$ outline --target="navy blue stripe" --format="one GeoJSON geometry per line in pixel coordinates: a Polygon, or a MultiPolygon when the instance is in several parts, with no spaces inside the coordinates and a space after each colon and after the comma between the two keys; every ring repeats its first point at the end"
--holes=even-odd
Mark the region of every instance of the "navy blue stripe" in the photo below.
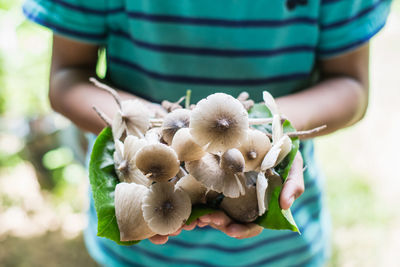
{"type": "Polygon", "coordinates": [[[374,10],[381,4],[386,0],[380,0],[380,1],[365,9],[360,11],[360,12],[353,16],[345,19],[328,24],[323,24],[319,27],[323,30],[328,30],[342,26],[351,22],[359,18],[368,14],[374,10]]]}
{"type": "Polygon", "coordinates": [[[357,47],[361,45],[369,40],[376,34],[385,26],[386,22],[386,21],[381,25],[374,31],[365,37],[354,42],[343,46],[329,49],[322,49],[318,50],[318,53],[321,55],[327,55],[339,53],[357,47]]]}
{"type": "Polygon", "coordinates": [[[110,55],[109,58],[110,62],[124,66],[130,68],[148,76],[155,79],[168,82],[172,82],[188,84],[205,85],[232,86],[248,86],[265,85],[273,83],[286,82],[288,81],[304,79],[310,76],[310,72],[296,73],[265,78],[241,79],[235,79],[203,77],[189,76],[178,75],[164,74],[148,70],[135,63],[131,62],[127,60],[110,55]]]}
{"type": "Polygon", "coordinates": [[[345,1],[343,0],[323,0],[320,2],[324,5],[325,4],[330,4],[342,1],[345,1]]]}
{"type": "Polygon", "coordinates": [[[299,24],[316,25],[319,21],[315,18],[305,17],[301,17],[278,20],[237,20],[219,19],[209,18],[191,17],[168,15],[160,15],[150,14],[139,12],[128,11],[126,15],[131,18],[144,20],[152,22],[173,23],[183,24],[198,25],[214,26],[231,27],[272,27],[285,26],[295,24],[299,24]]]}
{"type": "Polygon", "coordinates": [[[76,5],[71,3],[60,0],[51,0],[50,2],[56,3],[59,5],[72,10],[82,12],[88,14],[90,14],[102,16],[109,14],[120,13],[124,11],[124,7],[118,7],[110,9],[98,9],[90,7],[85,7],[80,5],[76,5]]]}
{"type": "Polygon", "coordinates": [[[242,50],[224,49],[220,49],[201,47],[196,48],[196,47],[179,46],[171,45],[162,45],[152,44],[147,42],[141,41],[135,38],[130,34],[121,30],[111,30],[110,33],[125,38],[129,40],[135,45],[146,49],[155,51],[160,52],[175,53],[180,54],[203,55],[215,56],[224,57],[256,57],[275,56],[283,54],[303,52],[307,52],[314,53],[316,47],[308,45],[283,47],[277,49],[263,50],[242,50]]]}
{"type": "Polygon", "coordinates": [[[90,33],[81,31],[77,31],[66,28],[52,23],[39,18],[29,13],[24,6],[23,11],[23,12],[27,18],[40,24],[47,27],[59,32],[62,33],[77,37],[82,38],[92,39],[97,41],[105,39],[108,35],[105,33],[90,33]]]}

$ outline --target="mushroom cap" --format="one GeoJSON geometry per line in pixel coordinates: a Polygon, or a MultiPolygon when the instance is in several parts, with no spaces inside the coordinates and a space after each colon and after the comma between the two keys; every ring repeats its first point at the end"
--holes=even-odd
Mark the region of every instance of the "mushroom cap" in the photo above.
{"type": "Polygon", "coordinates": [[[221,168],[225,170],[226,172],[237,173],[242,173],[244,170],[245,164],[245,160],[242,154],[238,149],[234,148],[230,149],[223,153],[221,157],[220,164],[221,168]]]}
{"type": "Polygon", "coordinates": [[[140,139],[135,136],[128,135],[123,144],[120,140],[116,140],[115,145],[114,160],[115,170],[118,177],[121,182],[133,183],[142,184],[140,185],[150,186],[151,182],[137,169],[135,162],[135,156],[137,151],[147,144],[147,143],[144,139],[140,139]]]}
{"type": "Polygon", "coordinates": [[[175,232],[184,224],[191,214],[191,202],[189,196],[183,190],[174,187],[174,184],[167,182],[154,183],[147,192],[143,200],[142,204],[143,216],[150,229],[156,233],[162,235],[170,234],[175,232]]]}
{"type": "Polygon", "coordinates": [[[162,131],[161,127],[155,127],[147,131],[145,135],[145,139],[149,144],[160,143],[160,141],[162,137],[162,131]]]}
{"type": "Polygon", "coordinates": [[[145,146],[137,152],[136,157],[136,165],[138,169],[139,169],[150,179],[157,182],[166,181],[173,177],[178,173],[180,168],[180,164],[176,154],[174,150],[166,145],[160,143],[156,143],[145,146]]]}
{"type": "Polygon", "coordinates": [[[155,234],[148,226],[143,217],[143,213],[141,207],[143,198],[148,190],[145,186],[132,183],[131,184],[125,183],[118,183],[115,189],[115,196],[114,200],[115,206],[115,212],[118,226],[120,233],[120,240],[125,241],[140,240],[148,238],[155,234]]]}
{"type": "Polygon", "coordinates": [[[126,130],[127,135],[134,135],[140,137],[142,137],[150,126],[150,113],[146,106],[142,102],[138,100],[126,100],[121,102],[121,110],[118,111],[114,117],[112,125],[113,135],[114,139],[120,139],[126,130]]]}
{"type": "Polygon", "coordinates": [[[177,154],[180,161],[189,161],[198,160],[202,158],[204,156],[205,152],[193,139],[188,128],[183,128],[179,130],[178,130],[175,135],[172,141],[171,147],[174,149],[177,154]]]}
{"type": "Polygon", "coordinates": [[[233,198],[225,197],[222,201],[220,207],[226,212],[228,216],[237,221],[243,223],[248,223],[252,222],[257,219],[258,215],[258,207],[256,190],[256,186],[245,186],[245,195],[241,196],[237,198],[233,198]]]}
{"type": "Polygon", "coordinates": [[[226,196],[234,198],[238,197],[242,194],[244,194],[244,186],[243,188],[244,178],[241,173],[236,174],[229,172],[225,172],[219,165],[219,157],[212,154],[208,153],[199,160],[195,161],[185,162],[186,168],[190,174],[200,182],[208,189],[214,190],[219,193],[222,193],[226,196]]]}
{"type": "Polygon", "coordinates": [[[257,170],[260,166],[266,154],[271,148],[271,143],[269,139],[266,134],[258,130],[252,129],[248,129],[248,136],[246,140],[239,149],[242,154],[243,154],[245,162],[245,172],[257,170]]]}
{"type": "Polygon", "coordinates": [[[244,142],[247,136],[247,129],[249,128],[248,119],[248,114],[240,102],[240,101],[227,94],[217,93],[209,96],[205,99],[201,100],[192,111],[192,114],[190,120],[190,131],[196,143],[205,148],[206,152],[214,153],[223,152],[231,148],[239,147],[242,142],[244,142]]]}
{"type": "Polygon", "coordinates": [[[176,109],[169,113],[164,117],[164,120],[162,126],[162,136],[164,141],[169,145],[171,145],[174,136],[176,132],[180,129],[189,127],[190,118],[191,114],[191,110],[185,109],[176,109]]]}
{"type": "Polygon", "coordinates": [[[205,203],[205,197],[207,190],[207,188],[193,177],[192,175],[188,174],[182,178],[177,182],[175,186],[182,189],[183,190],[189,195],[192,204],[205,203]]]}

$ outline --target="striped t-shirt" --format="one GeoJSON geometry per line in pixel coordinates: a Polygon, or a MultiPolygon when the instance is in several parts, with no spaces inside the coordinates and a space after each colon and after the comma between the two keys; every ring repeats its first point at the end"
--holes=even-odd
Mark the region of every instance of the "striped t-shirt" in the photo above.
{"type": "MultiPolygon", "coordinates": [[[[28,18],[51,29],[57,34],[106,47],[107,71],[106,78],[117,87],[156,102],[166,99],[175,101],[191,88],[193,103],[214,92],[225,92],[235,96],[245,89],[255,101],[261,101],[262,90],[268,90],[275,96],[282,96],[305,89],[317,81],[316,61],[337,56],[350,51],[365,43],[383,27],[390,7],[390,0],[166,0],[28,0],[22,9],[28,18]]],[[[107,266],[316,266],[322,265],[327,253],[329,232],[329,225],[322,199],[322,179],[314,160],[312,141],[302,142],[302,152],[307,169],[305,173],[306,192],[294,203],[292,211],[302,233],[298,235],[289,231],[264,230],[259,236],[249,239],[237,240],[211,228],[197,229],[172,237],[166,245],[158,246],[145,241],[131,247],[118,246],[111,241],[96,236],[96,215],[92,204],[89,213],[89,226],[85,234],[86,244],[91,255],[100,263],[107,266]]]]}

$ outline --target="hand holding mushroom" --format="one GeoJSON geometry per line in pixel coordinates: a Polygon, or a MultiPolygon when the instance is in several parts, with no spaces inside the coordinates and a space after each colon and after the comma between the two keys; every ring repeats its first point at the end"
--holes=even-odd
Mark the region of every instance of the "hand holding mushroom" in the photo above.
{"type": "MultiPolygon", "coordinates": [[[[304,191],[302,160],[299,152],[294,159],[283,160],[292,152],[297,153],[293,148],[292,139],[283,131],[282,120],[272,96],[265,92],[264,97],[265,104],[272,114],[272,118],[249,118],[247,110],[254,104],[242,94],[238,99],[222,93],[213,94],[202,100],[192,110],[180,108],[178,104],[162,119],[149,119],[147,110],[137,103],[127,102],[119,102],[120,110],[112,121],[97,111],[111,127],[115,144],[114,161],[115,172],[119,180],[115,188],[114,200],[116,220],[120,234],[119,241],[129,241],[149,238],[151,242],[158,244],[166,243],[169,235],[178,235],[182,229],[190,230],[197,226],[209,225],[235,238],[246,238],[258,235],[267,224],[260,223],[259,218],[265,219],[272,199],[278,193],[277,205],[279,209],[289,209],[294,200],[304,191]],[[189,226],[185,225],[191,214],[193,208],[208,206],[220,210],[194,219],[189,226]],[[249,126],[272,124],[272,133],[266,133],[249,126]],[[291,164],[292,160],[293,164],[287,177],[282,177],[276,170],[291,164]]],[[[288,229],[298,229],[293,221],[288,229]]]]}

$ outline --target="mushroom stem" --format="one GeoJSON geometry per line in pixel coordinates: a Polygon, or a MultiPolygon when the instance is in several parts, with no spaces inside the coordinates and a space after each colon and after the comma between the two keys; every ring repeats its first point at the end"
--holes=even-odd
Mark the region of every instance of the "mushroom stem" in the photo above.
{"type": "Polygon", "coordinates": [[[112,122],[110,118],[107,118],[109,117],[95,106],[92,106],[93,109],[101,119],[105,122],[107,126],[111,126],[112,124],[112,122]]]}
{"type": "Polygon", "coordinates": [[[91,82],[97,87],[102,89],[106,91],[112,95],[121,110],[122,105],[121,104],[121,99],[116,90],[109,86],[103,83],[102,83],[96,79],[92,77],[88,80],[91,82]]]}
{"type": "Polygon", "coordinates": [[[186,98],[185,104],[185,108],[188,109],[190,108],[191,94],[192,91],[189,89],[186,91],[186,95],[185,100],[186,98]]]}
{"type": "MultiPolygon", "coordinates": [[[[284,133],[290,137],[290,138],[303,137],[308,136],[319,132],[327,128],[327,125],[323,125],[309,130],[301,131],[290,132],[284,133]]],[[[268,133],[265,134],[270,138],[272,138],[272,134],[268,133]]]]}

